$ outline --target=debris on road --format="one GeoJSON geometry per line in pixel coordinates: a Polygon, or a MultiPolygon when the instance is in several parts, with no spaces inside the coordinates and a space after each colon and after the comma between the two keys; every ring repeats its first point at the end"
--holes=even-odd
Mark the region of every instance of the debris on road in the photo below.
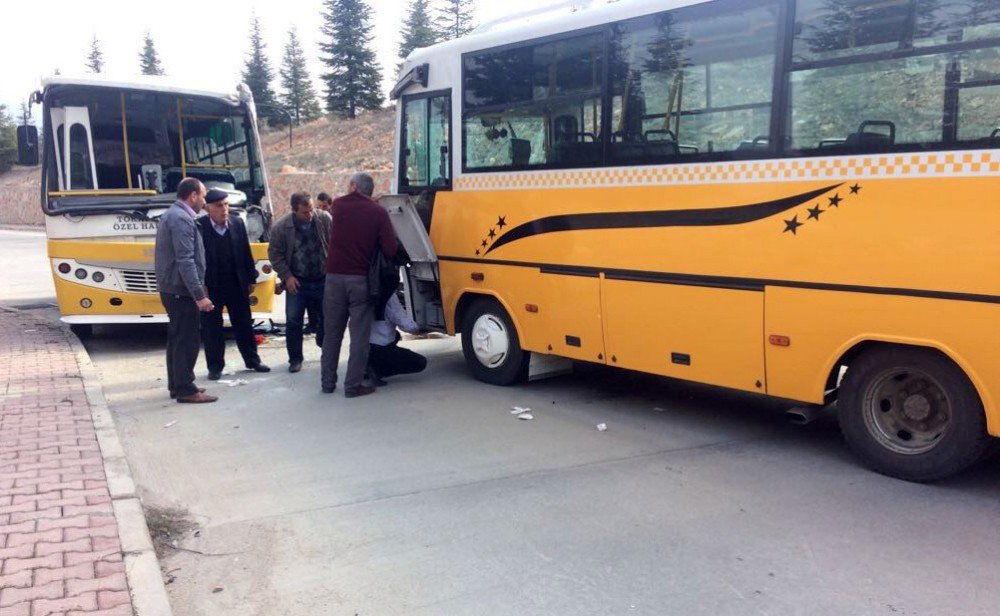
{"type": "Polygon", "coordinates": [[[231,387],[247,385],[249,382],[245,379],[239,378],[237,379],[219,379],[218,383],[227,385],[227,386],[231,387]]]}
{"type": "Polygon", "coordinates": [[[223,587],[219,586],[217,586],[213,588],[212,591],[213,594],[222,592],[224,590],[223,587]]]}
{"type": "Polygon", "coordinates": [[[656,412],[664,412],[667,410],[661,407],[653,407],[653,410],[656,412]]]}
{"type": "Polygon", "coordinates": [[[608,428],[606,423],[600,423],[595,426],[598,431],[602,432],[607,430],[608,428]]]}
{"type": "Polygon", "coordinates": [[[534,416],[530,413],[525,412],[518,415],[517,416],[518,419],[523,420],[530,420],[534,419],[534,416]]]}
{"type": "Polygon", "coordinates": [[[516,406],[511,408],[511,414],[517,415],[529,412],[533,409],[526,407],[522,407],[516,406]]]}
{"type": "Polygon", "coordinates": [[[177,424],[179,420],[173,420],[163,425],[163,428],[169,428],[177,424]]]}

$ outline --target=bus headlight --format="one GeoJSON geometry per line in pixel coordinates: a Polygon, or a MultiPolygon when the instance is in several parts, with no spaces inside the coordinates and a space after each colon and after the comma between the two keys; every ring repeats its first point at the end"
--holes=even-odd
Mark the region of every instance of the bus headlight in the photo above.
{"type": "Polygon", "coordinates": [[[58,271],[63,274],[69,274],[71,270],[71,266],[67,263],[63,262],[58,265],[58,271]]]}
{"type": "Polygon", "coordinates": [[[79,268],[75,270],[74,274],[77,279],[83,280],[87,278],[87,272],[84,268],[79,268]]]}
{"type": "Polygon", "coordinates": [[[92,278],[94,282],[101,283],[105,280],[105,275],[101,272],[97,271],[92,274],[92,278]]]}
{"type": "Polygon", "coordinates": [[[83,298],[80,302],[80,304],[83,308],[88,309],[92,306],[92,302],[93,301],[88,298],[83,298]]]}

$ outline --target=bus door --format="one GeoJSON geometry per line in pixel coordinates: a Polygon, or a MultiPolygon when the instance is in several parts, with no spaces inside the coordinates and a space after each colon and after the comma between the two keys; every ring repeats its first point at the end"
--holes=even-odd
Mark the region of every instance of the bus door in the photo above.
{"type": "Polygon", "coordinates": [[[406,306],[411,316],[423,329],[444,332],[445,328],[439,281],[438,260],[424,224],[418,212],[417,203],[420,198],[407,195],[384,195],[377,200],[381,206],[387,210],[393,227],[402,246],[406,250],[411,262],[404,270],[402,278],[406,306]]]}

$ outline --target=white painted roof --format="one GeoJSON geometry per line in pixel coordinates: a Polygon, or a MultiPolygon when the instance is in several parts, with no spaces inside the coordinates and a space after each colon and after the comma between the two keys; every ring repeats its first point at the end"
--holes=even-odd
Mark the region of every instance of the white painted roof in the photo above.
{"type": "Polygon", "coordinates": [[[118,77],[100,74],[84,74],[82,75],[53,75],[43,78],[41,83],[44,89],[54,85],[73,85],[115,88],[161,92],[182,95],[205,97],[220,99],[235,105],[240,100],[235,83],[232,90],[226,91],[194,87],[191,83],[175,77],[167,76],[133,75],[118,77]]]}

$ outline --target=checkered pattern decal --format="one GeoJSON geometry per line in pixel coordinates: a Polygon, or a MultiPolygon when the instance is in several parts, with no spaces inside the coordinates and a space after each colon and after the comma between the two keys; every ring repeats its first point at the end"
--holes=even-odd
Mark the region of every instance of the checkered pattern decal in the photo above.
{"type": "Polygon", "coordinates": [[[626,186],[648,186],[741,183],[759,181],[850,180],[904,177],[952,177],[994,175],[1000,174],[1000,151],[977,151],[973,152],[947,152],[924,154],[890,154],[843,157],[809,158],[757,161],[706,163],[590,169],[505,172],[461,175],[455,179],[455,190],[513,190],[626,186]]]}

